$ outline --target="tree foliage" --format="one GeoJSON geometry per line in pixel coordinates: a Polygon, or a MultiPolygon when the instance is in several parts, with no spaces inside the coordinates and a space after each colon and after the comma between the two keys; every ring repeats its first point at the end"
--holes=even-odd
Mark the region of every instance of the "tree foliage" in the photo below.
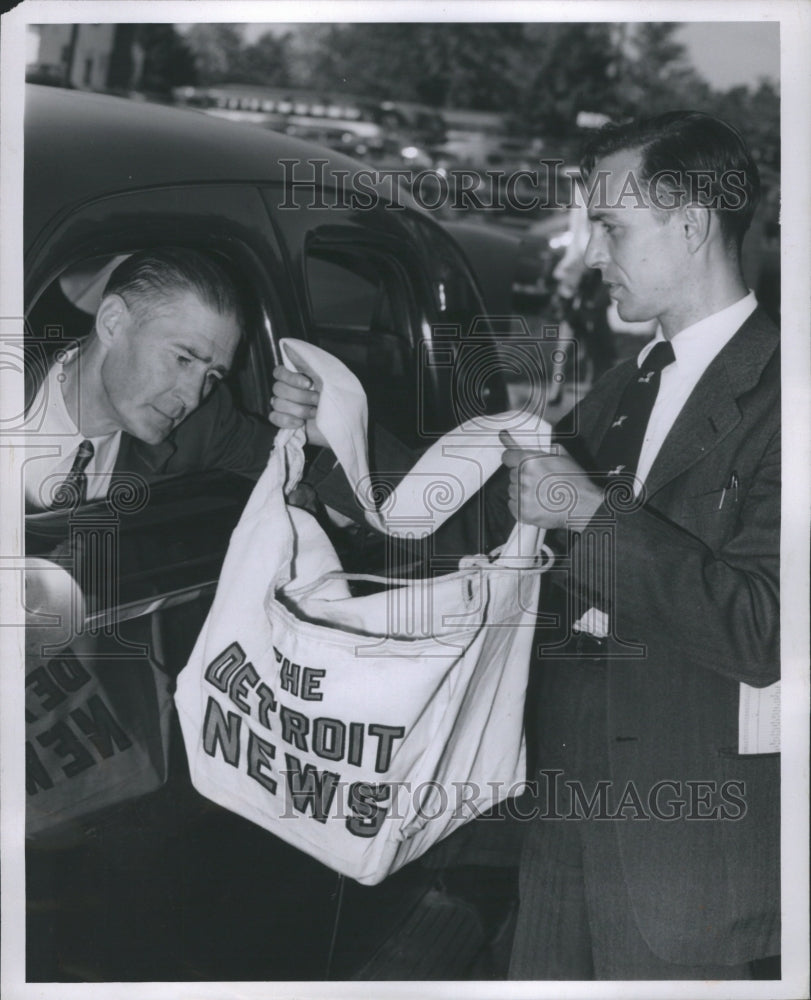
{"type": "Polygon", "coordinates": [[[243,37],[239,26],[231,24],[216,24],[200,23],[194,25],[186,34],[185,39],[194,56],[199,84],[204,85],[232,82],[239,71],[244,49],[243,37]]]}
{"type": "Polygon", "coordinates": [[[245,43],[240,25],[197,24],[185,36],[201,84],[236,82],[305,87],[341,94],[423,103],[434,107],[502,111],[513,130],[563,144],[578,137],[577,116],[580,111],[599,112],[616,119],[680,108],[712,110],[744,128],[763,161],[776,169],[779,164],[779,94],[769,82],[717,92],[691,66],[678,36],[679,25],[672,23],[412,23],[403,23],[358,23],[291,25],[286,32],[268,31],[251,44],[245,43]]]}
{"type": "Polygon", "coordinates": [[[155,23],[137,25],[137,40],[143,51],[143,60],[140,83],[141,89],[148,93],[168,95],[173,87],[197,83],[197,75],[195,58],[190,48],[172,25],[155,23]]]}
{"type": "Polygon", "coordinates": [[[619,96],[619,108],[624,115],[654,114],[683,107],[697,108],[710,98],[711,91],[708,85],[688,63],[684,46],[674,37],[679,26],[672,23],[642,23],[635,26],[631,35],[623,25],[622,39],[623,57],[618,61],[615,85],[619,96]]]}
{"type": "Polygon", "coordinates": [[[468,23],[445,25],[430,23],[397,23],[393,24],[337,24],[303,29],[310,68],[307,80],[297,79],[300,84],[374,97],[423,103],[436,107],[450,106],[486,110],[500,110],[514,103],[521,89],[521,82],[512,72],[516,50],[523,46],[522,26],[517,24],[468,23]]]}
{"type": "Polygon", "coordinates": [[[233,82],[241,82],[269,86],[289,86],[291,76],[288,58],[289,38],[287,34],[280,36],[269,31],[258,38],[256,42],[245,47],[238,66],[232,76],[233,82]]]}
{"type": "Polygon", "coordinates": [[[529,129],[545,137],[562,138],[573,135],[578,111],[598,111],[613,117],[619,109],[619,97],[616,82],[619,53],[613,38],[611,25],[566,23],[528,26],[526,34],[529,43],[523,55],[522,77],[525,82],[518,104],[516,119],[524,121],[529,129]]]}

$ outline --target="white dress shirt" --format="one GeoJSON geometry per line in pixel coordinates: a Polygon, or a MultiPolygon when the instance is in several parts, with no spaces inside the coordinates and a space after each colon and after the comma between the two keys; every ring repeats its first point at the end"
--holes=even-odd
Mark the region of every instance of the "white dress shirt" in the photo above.
{"type": "Polygon", "coordinates": [[[77,352],[74,348],[62,361],[53,365],[28,410],[27,425],[33,432],[26,450],[25,475],[25,496],[27,509],[46,509],[56,487],[70,472],[80,443],[87,439],[93,444],[94,454],[85,469],[87,477],[87,500],[99,499],[106,495],[119,451],[121,431],[97,437],[88,438],[82,435],[71,418],[64,399],[62,387],[66,380],[65,369],[75,363],[77,352]]]}
{"type": "MultiPolygon", "coordinates": [[[[675,361],[662,370],[659,390],[650,417],[641,450],[636,473],[635,491],[638,495],[666,438],[690,395],[713,360],[758,306],[754,293],[750,291],[742,299],[682,330],[671,338],[675,361]]],[[[601,638],[609,634],[609,619],[601,609],[591,608],[573,625],[574,631],[583,631],[601,638]]],[[[655,337],[642,350],[636,359],[639,368],[655,345],[665,339],[660,327],[655,337]]]]}
{"type": "MultiPolygon", "coordinates": [[[[646,479],[667,436],[691,393],[712,361],[758,306],[752,291],[732,305],[682,330],[670,339],[676,360],[662,371],[659,390],[650,417],[641,450],[636,474],[637,492],[646,479]]],[[[639,368],[656,343],[665,340],[660,327],[654,339],[644,346],[636,362],[639,368]]]]}

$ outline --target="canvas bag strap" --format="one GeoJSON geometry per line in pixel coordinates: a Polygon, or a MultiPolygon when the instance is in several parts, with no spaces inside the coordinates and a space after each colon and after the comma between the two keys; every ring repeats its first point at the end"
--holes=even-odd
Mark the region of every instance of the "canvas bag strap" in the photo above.
{"type": "MultiPolygon", "coordinates": [[[[529,449],[551,446],[552,430],[548,423],[524,411],[512,411],[469,419],[436,441],[379,507],[376,503],[368,463],[368,409],[365,393],[358,379],[342,362],[316,346],[300,340],[283,339],[279,345],[286,367],[309,375],[320,394],[315,422],[343,469],[369,524],[377,530],[393,536],[413,532],[416,521],[424,533],[433,533],[467,500],[475,494],[500,466],[503,447],[499,440],[499,432],[507,429],[520,445],[529,449]]],[[[540,529],[518,523],[499,555],[499,560],[526,558],[534,562],[542,541],[540,529]]]]}

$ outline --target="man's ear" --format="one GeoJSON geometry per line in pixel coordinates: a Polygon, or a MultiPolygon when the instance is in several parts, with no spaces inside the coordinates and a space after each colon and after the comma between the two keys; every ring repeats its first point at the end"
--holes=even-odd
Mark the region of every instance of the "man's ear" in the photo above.
{"type": "Polygon", "coordinates": [[[104,297],[97,310],[95,324],[96,333],[99,339],[105,346],[109,346],[115,338],[120,336],[129,322],[129,310],[123,298],[117,294],[111,294],[104,297]]]}
{"type": "Polygon", "coordinates": [[[712,214],[709,208],[696,204],[688,204],[681,209],[681,222],[682,228],[689,252],[696,253],[706,242],[709,237],[712,224],[712,214]]]}

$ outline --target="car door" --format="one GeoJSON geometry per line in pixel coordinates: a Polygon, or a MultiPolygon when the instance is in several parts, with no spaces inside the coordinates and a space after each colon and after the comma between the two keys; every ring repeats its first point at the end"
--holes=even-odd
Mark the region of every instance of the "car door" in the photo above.
{"type": "MultiPolygon", "coordinates": [[[[327,978],[334,969],[348,975],[368,958],[425,891],[431,875],[420,869],[400,873],[378,890],[363,890],[233,814],[206,804],[191,788],[175,732],[174,763],[164,790],[94,817],[67,854],[32,845],[28,857],[33,898],[41,903],[29,912],[29,941],[43,941],[42,900],[48,900],[50,932],[57,940],[73,939],[74,962],[85,959],[103,978],[175,978],[208,979],[327,978]],[[103,910],[76,891],[76,878],[115,896],[115,904],[103,910]],[[236,933],[218,930],[232,905],[252,915],[236,933]],[[83,940],[72,938],[74,925],[86,927],[83,940]],[[70,872],[59,868],[60,856],[70,858],[70,872]],[[149,871],[147,882],[130,874],[149,871]]],[[[41,379],[55,353],[85,336],[92,321],[93,296],[83,285],[80,309],[64,292],[85,274],[98,279],[118,257],[141,248],[169,243],[205,248],[229,264],[246,298],[249,330],[231,387],[241,407],[260,415],[266,413],[279,336],[303,336],[331,350],[359,372],[381,413],[402,434],[413,428],[409,399],[415,379],[414,358],[426,286],[414,240],[384,215],[376,226],[343,228],[302,211],[289,228],[299,242],[279,237],[255,188],[228,184],[166,187],[104,198],[81,206],[45,228],[33,242],[26,264],[28,372],[41,379]],[[384,406],[397,393],[402,407],[384,406]]],[[[83,564],[82,528],[71,515],[49,511],[27,517],[27,554],[58,559],[82,584],[87,600],[87,627],[126,650],[140,643],[170,676],[182,667],[210,605],[230,533],[252,486],[246,479],[213,470],[150,484],[147,496],[82,507],[83,524],[94,524],[94,551],[105,553],[101,563],[83,564]]],[[[33,948],[28,956],[32,978],[66,977],[65,949],[33,948]]]]}
{"type": "MultiPolygon", "coordinates": [[[[437,400],[444,369],[425,371],[421,345],[432,339],[432,323],[448,317],[446,291],[432,276],[435,257],[415,229],[392,212],[295,211],[282,215],[268,192],[246,184],[203,184],[160,188],[107,197],[78,207],[46,227],[34,240],[26,262],[29,370],[41,376],[55,352],[87,333],[89,313],[64,300],[64,276],[103,268],[122,253],[167,243],[200,247],[218,255],[236,277],[247,303],[249,330],[230,386],[240,406],[261,416],[267,409],[280,336],[303,337],[336,354],[357,373],[369,394],[373,415],[406,442],[418,446],[439,427],[447,429],[454,414],[437,400]]],[[[30,880],[49,901],[51,934],[55,920],[80,957],[99,962],[98,974],[107,979],[297,979],[352,975],[420,902],[433,876],[414,864],[372,890],[353,884],[239,817],[206,803],[191,788],[176,732],[173,767],[164,790],[99,816],[70,854],[71,874],[58,868],[59,853],[29,851],[30,880]],[[105,909],[84,900],[73,879],[115,895],[115,903],[105,909]],[[83,939],[74,936],[74,925],[86,927],[83,939]],[[150,872],[146,883],[132,874],[150,872]]],[[[107,561],[86,568],[73,544],[77,527],[69,515],[51,511],[27,517],[27,554],[58,557],[82,582],[88,598],[88,626],[123,644],[144,643],[170,677],[183,666],[210,604],[229,537],[252,485],[248,479],[213,470],[150,484],[146,503],[96,504],[108,544],[96,545],[107,561]]],[[[34,950],[28,960],[35,979],[66,976],[64,952],[34,950]]],[[[463,270],[457,275],[469,298],[459,298],[459,320],[476,300],[475,289],[463,270]]],[[[36,908],[29,913],[29,940],[40,940],[44,917],[36,908]]]]}
{"type": "MultiPolygon", "coordinates": [[[[35,842],[28,848],[30,976],[35,979],[70,979],[84,963],[83,979],[233,979],[300,978],[324,976],[335,918],[337,875],[228,812],[209,806],[191,788],[178,733],[174,730],[168,783],[155,794],[106,810],[72,832],[75,839],[35,842]],[[263,913],[265,899],[277,902],[261,923],[252,916],[237,936],[219,928],[236,892],[249,914],[263,913]]],[[[160,188],[107,197],[75,208],[45,228],[33,242],[26,263],[27,371],[40,378],[56,353],[86,335],[92,322],[92,300],[79,308],[64,295],[72,276],[102,272],[117,257],[141,248],[172,244],[202,248],[219,256],[238,281],[246,303],[249,327],[230,387],[240,406],[261,416],[267,411],[279,335],[299,333],[297,303],[282,254],[257,191],[248,185],[220,184],[160,188]]],[[[171,678],[182,667],[210,605],[229,537],[253,484],[246,478],[212,470],[149,484],[148,490],[83,506],[81,516],[49,511],[26,516],[26,552],[59,561],[82,583],[87,605],[86,630],[125,656],[142,647],[171,678]],[[88,525],[93,534],[93,561],[87,555],[88,525]]]]}
{"type": "MultiPolygon", "coordinates": [[[[41,374],[58,351],[83,338],[92,324],[92,314],[79,309],[64,296],[71,277],[92,270],[135,250],[169,243],[205,249],[219,256],[237,278],[247,309],[247,332],[229,385],[239,407],[263,417],[267,413],[277,337],[287,332],[289,308],[283,300],[287,286],[282,257],[256,191],[247,185],[203,185],[139,191],[105,198],[80,207],[38,235],[26,261],[27,340],[26,371],[41,374]]],[[[109,607],[110,594],[89,594],[90,614],[111,624],[183,605],[198,605],[174,616],[178,630],[191,634],[214,588],[229,534],[250,491],[249,481],[212,470],[177,483],[151,484],[143,503],[123,496],[117,509],[107,511],[117,542],[111,553],[117,564],[101,574],[119,580],[115,608],[109,607]]],[[[28,552],[43,556],[66,526],[64,514],[46,513],[27,518],[28,552]]],[[[173,647],[172,668],[182,664],[184,646],[168,633],[160,636],[161,644],[173,647]]]]}

